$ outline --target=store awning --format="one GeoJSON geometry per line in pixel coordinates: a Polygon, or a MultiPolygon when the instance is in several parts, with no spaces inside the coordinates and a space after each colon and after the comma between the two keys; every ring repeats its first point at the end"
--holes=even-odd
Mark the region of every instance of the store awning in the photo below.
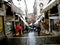
{"type": "Polygon", "coordinates": [[[48,4],[46,5],[48,6],[43,7],[42,13],[43,12],[44,12],[50,9],[54,6],[59,3],[59,0],[53,0],[48,4]]]}
{"type": "Polygon", "coordinates": [[[34,24],[38,24],[39,20],[40,22],[44,16],[42,14],[40,17],[34,24]]]}
{"type": "Polygon", "coordinates": [[[29,25],[26,21],[26,20],[21,17],[21,15],[18,15],[22,21],[23,21],[26,26],[30,26],[29,25]]]}

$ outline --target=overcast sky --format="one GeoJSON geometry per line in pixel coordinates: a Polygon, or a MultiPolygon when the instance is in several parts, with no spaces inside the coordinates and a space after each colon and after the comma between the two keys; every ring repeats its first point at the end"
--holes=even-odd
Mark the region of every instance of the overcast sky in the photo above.
{"type": "MultiPolygon", "coordinates": [[[[25,11],[25,5],[24,0],[22,0],[18,2],[17,0],[13,0],[14,4],[18,7],[21,7],[21,11],[22,9],[24,13],[25,11]]],[[[26,0],[28,11],[28,13],[32,13],[33,11],[34,0],[26,0]]],[[[8,0],[4,0],[6,1],[8,0]]]]}
{"type": "MultiPolygon", "coordinates": [[[[28,13],[32,13],[33,11],[34,0],[26,0],[28,11],[28,13]]],[[[25,5],[24,0],[21,0],[20,4],[21,6],[21,8],[24,12],[25,10],[25,5]]]]}
{"type": "Polygon", "coordinates": [[[27,5],[28,9],[28,13],[32,13],[33,11],[34,0],[26,0],[27,5]]]}

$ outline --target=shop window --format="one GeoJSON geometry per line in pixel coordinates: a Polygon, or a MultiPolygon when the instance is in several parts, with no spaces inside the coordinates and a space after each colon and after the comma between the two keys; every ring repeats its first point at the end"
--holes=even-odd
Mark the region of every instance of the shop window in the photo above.
{"type": "Polygon", "coordinates": [[[50,19],[50,21],[51,25],[50,23],[51,30],[54,30],[54,20],[52,19],[50,19]]]}
{"type": "Polygon", "coordinates": [[[51,25],[51,30],[57,31],[60,30],[59,27],[60,23],[59,25],[59,19],[53,19],[49,20],[52,22],[50,22],[51,24],[50,27],[51,25]]]}
{"type": "Polygon", "coordinates": [[[6,10],[6,15],[13,15],[13,12],[11,11],[11,7],[7,7],[9,8],[6,10]]]}
{"type": "Polygon", "coordinates": [[[18,15],[15,15],[15,20],[18,20],[18,15]]]}
{"type": "Polygon", "coordinates": [[[55,20],[54,21],[54,30],[59,30],[59,24],[60,26],[59,21],[58,19],[57,19],[55,20]]]}
{"type": "Polygon", "coordinates": [[[48,13],[46,11],[45,15],[45,19],[48,19],[48,13]]]}
{"type": "Polygon", "coordinates": [[[44,21],[44,18],[41,20],[44,21]]]}
{"type": "Polygon", "coordinates": [[[54,6],[51,10],[51,14],[58,13],[58,9],[57,6],[54,6]]]}
{"type": "Polygon", "coordinates": [[[6,32],[5,32],[8,38],[8,35],[12,34],[11,30],[12,32],[12,22],[6,22],[6,32]]]}

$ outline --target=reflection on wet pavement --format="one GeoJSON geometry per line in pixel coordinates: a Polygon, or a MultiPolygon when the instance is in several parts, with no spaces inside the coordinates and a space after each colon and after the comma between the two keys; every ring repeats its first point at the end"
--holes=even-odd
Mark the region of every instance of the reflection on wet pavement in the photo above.
{"type": "Polygon", "coordinates": [[[27,45],[36,45],[36,39],[34,35],[34,32],[30,32],[28,35],[27,45]]]}
{"type": "Polygon", "coordinates": [[[1,45],[5,44],[4,45],[6,44],[7,45],[42,45],[47,44],[45,45],[52,44],[60,44],[60,37],[47,37],[39,36],[35,36],[35,32],[29,32],[28,36],[26,37],[22,37],[10,38],[5,39],[2,41],[3,43],[0,43],[1,45]],[[5,42],[3,42],[3,41],[4,41],[5,42]]]}

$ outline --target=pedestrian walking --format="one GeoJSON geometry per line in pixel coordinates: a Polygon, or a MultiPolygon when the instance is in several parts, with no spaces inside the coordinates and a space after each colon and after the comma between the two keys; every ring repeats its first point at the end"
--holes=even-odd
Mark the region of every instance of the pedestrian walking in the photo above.
{"type": "Polygon", "coordinates": [[[21,25],[17,24],[16,29],[16,36],[22,36],[23,32],[22,31],[23,29],[21,25]]]}
{"type": "Polygon", "coordinates": [[[40,36],[40,33],[41,29],[39,25],[37,28],[38,36],[40,36]]]}
{"type": "Polygon", "coordinates": [[[38,36],[40,36],[40,34],[41,28],[39,24],[35,24],[34,26],[36,27],[38,36]]]}

